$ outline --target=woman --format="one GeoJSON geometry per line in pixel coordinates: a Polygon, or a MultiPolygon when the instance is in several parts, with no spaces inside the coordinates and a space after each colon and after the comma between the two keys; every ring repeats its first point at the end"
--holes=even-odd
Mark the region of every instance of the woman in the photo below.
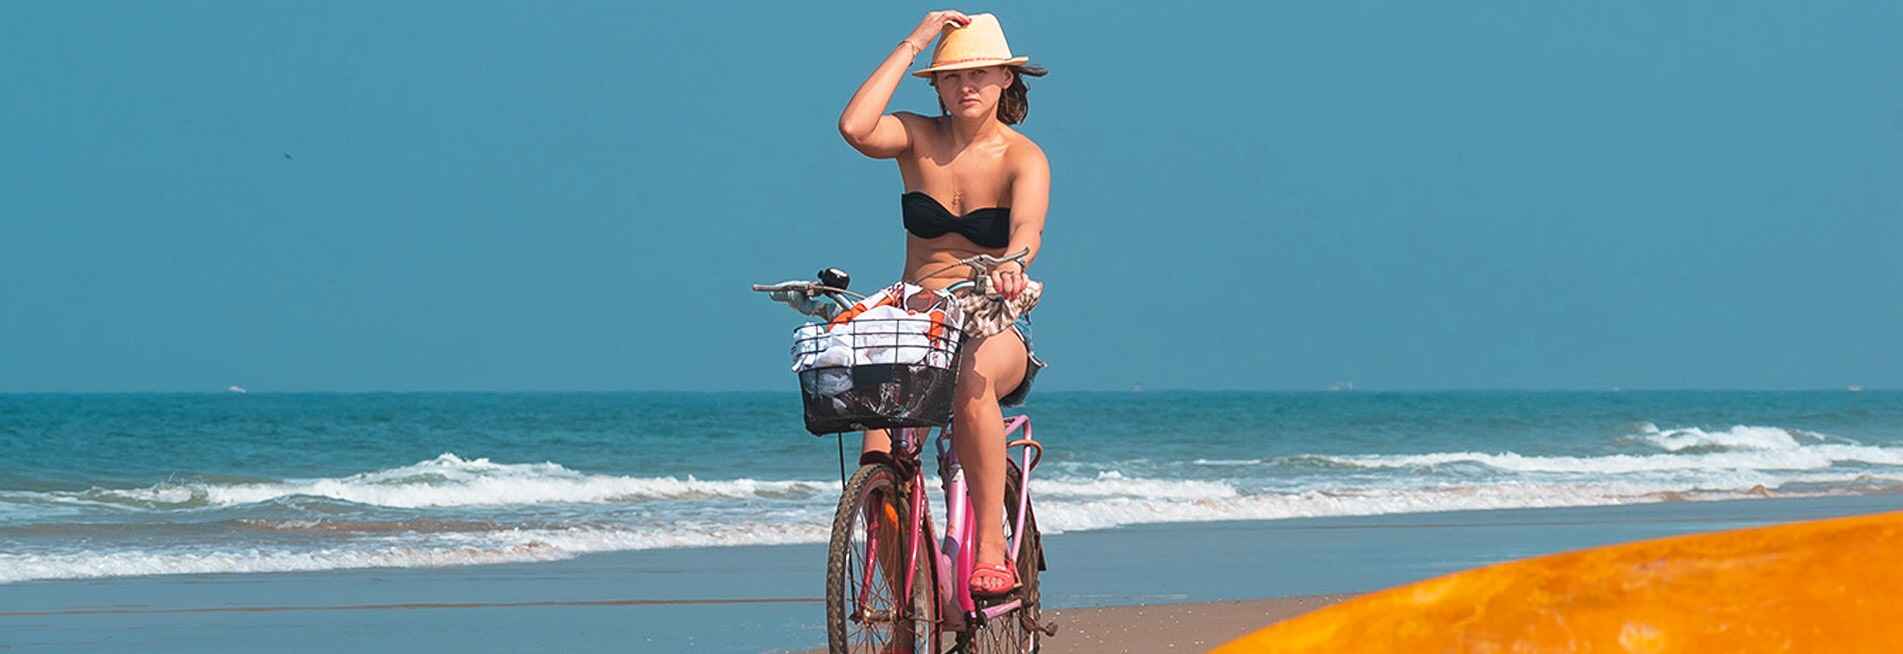
{"type": "MultiPolygon", "coordinates": [[[[1022,264],[1008,263],[990,273],[993,287],[1011,298],[1026,288],[1026,267],[1038,256],[1049,193],[1049,166],[1039,146],[1009,126],[1023,120],[1029,110],[1024,75],[1041,76],[1045,70],[1028,64],[1028,57],[1012,57],[995,16],[939,10],[928,14],[857,90],[840,117],[839,130],[847,142],[867,157],[896,160],[906,191],[900,201],[907,235],[904,280],[937,290],[963,280],[969,272],[954,262],[981,252],[997,256],[1028,249],[1022,264]],[[942,32],[932,65],[914,74],[930,79],[938,94],[941,116],[884,112],[908,65],[942,32]]],[[[1017,588],[1016,571],[1006,556],[1002,522],[1005,454],[1001,406],[1021,404],[1041,363],[1032,353],[1028,317],[1009,330],[964,343],[954,404],[955,448],[969,484],[977,530],[977,564],[969,580],[974,593],[993,597],[1017,588]]],[[[883,430],[865,434],[863,452],[890,452],[890,438],[883,430]]]]}

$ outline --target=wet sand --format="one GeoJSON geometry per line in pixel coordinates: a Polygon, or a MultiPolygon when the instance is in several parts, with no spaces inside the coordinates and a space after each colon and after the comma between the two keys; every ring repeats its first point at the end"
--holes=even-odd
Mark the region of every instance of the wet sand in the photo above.
{"type": "Polygon", "coordinates": [[[1292,617],[1347,599],[1349,595],[1318,596],[1198,603],[1052,610],[1047,616],[1058,624],[1059,636],[1046,640],[1041,651],[1049,654],[1187,652],[1202,652],[1268,624],[1292,617]]]}
{"type": "MultiPolygon", "coordinates": [[[[1202,652],[1271,623],[1292,617],[1352,597],[1347,594],[1302,597],[1065,609],[1054,609],[1046,613],[1046,620],[1057,625],[1059,635],[1045,640],[1040,651],[1045,654],[1098,654],[1174,652],[1202,652]]],[[[824,654],[824,647],[807,649],[799,654],[824,654]]]]}

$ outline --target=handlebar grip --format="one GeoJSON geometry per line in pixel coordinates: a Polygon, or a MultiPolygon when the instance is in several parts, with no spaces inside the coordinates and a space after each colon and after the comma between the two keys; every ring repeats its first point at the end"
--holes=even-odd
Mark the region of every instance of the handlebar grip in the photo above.
{"type": "Polygon", "coordinates": [[[813,282],[793,280],[795,281],[786,281],[770,284],[752,284],[752,290],[759,292],[777,292],[791,290],[806,290],[813,287],[813,282]]]}

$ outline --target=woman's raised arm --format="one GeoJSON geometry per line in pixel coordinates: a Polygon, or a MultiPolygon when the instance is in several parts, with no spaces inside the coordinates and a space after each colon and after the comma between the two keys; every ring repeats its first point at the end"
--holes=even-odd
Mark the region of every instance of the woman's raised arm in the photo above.
{"type": "Polygon", "coordinates": [[[843,138],[859,152],[873,158],[895,158],[910,148],[910,139],[899,117],[883,113],[912,60],[947,26],[964,26],[970,19],[960,12],[948,10],[929,12],[910,35],[901,41],[854,94],[839,118],[839,129],[843,138]]]}

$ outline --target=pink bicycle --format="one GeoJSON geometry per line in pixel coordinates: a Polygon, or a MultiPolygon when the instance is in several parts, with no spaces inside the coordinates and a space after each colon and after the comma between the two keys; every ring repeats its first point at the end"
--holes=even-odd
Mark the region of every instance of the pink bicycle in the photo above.
{"type": "MultiPolygon", "coordinates": [[[[1003,529],[1020,582],[1019,588],[996,598],[975,596],[967,581],[975,563],[975,525],[963,473],[951,444],[950,402],[956,367],[953,362],[962,332],[951,325],[907,325],[921,317],[859,322],[848,346],[883,352],[916,348],[918,357],[860,357],[849,367],[812,366],[800,372],[807,427],[815,435],[833,434],[841,449],[842,492],[832,526],[825,574],[829,652],[1030,653],[1039,651],[1042,637],[1055,636],[1055,626],[1040,621],[1038,573],[1046,568],[1029,489],[1030,475],[1044,454],[1027,415],[1005,417],[1007,455],[1003,529]],[[935,428],[939,431],[935,444],[947,518],[941,539],[931,519],[920,453],[935,428]],[[892,451],[866,453],[857,469],[846,475],[842,431],[890,429],[892,451]],[[945,650],[945,634],[952,634],[951,650],[945,650]]],[[[830,268],[816,281],[753,286],[804,313],[830,318],[865,297],[846,290],[848,276],[830,268]]],[[[823,354],[817,339],[836,338],[815,322],[796,331],[795,356],[823,354]]],[[[978,277],[1001,260],[982,256],[967,260],[978,277]]]]}

